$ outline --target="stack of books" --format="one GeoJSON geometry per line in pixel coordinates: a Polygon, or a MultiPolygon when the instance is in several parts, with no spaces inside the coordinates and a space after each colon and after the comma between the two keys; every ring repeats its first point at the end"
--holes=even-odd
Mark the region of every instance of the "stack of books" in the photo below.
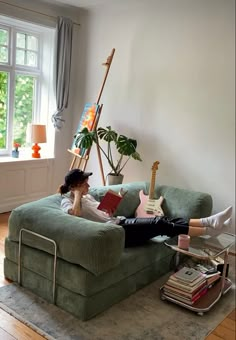
{"type": "Polygon", "coordinates": [[[185,303],[189,305],[193,305],[199,298],[206,294],[208,289],[208,285],[206,275],[197,270],[193,268],[183,267],[178,271],[170,276],[167,282],[164,284],[163,289],[164,294],[168,297],[174,298],[174,299],[185,303]]]}

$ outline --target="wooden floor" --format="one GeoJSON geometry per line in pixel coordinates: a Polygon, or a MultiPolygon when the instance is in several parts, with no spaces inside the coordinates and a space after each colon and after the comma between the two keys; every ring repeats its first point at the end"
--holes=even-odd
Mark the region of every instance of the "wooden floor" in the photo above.
{"type": "MultiPolygon", "coordinates": [[[[12,339],[24,340],[31,339],[36,340],[40,340],[46,339],[39,335],[7,313],[0,309],[0,339],[3,340],[14,340],[12,339]]],[[[236,336],[235,328],[236,320],[236,308],[223,320],[209,336],[207,336],[206,340],[235,340],[236,336]]],[[[7,234],[8,230],[7,224],[9,215],[9,213],[0,214],[0,287],[11,283],[5,279],[3,273],[4,244],[4,240],[7,234]]]]}

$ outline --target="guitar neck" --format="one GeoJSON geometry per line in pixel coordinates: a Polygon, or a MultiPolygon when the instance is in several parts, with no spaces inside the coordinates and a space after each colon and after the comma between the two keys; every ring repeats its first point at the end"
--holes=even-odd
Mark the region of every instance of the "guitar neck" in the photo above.
{"type": "Polygon", "coordinates": [[[155,183],[156,171],[152,171],[151,182],[150,181],[149,195],[149,199],[154,199],[154,195],[155,183]]]}

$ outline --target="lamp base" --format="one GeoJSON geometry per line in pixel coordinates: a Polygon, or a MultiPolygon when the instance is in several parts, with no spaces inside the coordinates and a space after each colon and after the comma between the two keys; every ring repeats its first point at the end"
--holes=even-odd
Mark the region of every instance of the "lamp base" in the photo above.
{"type": "Polygon", "coordinates": [[[41,148],[36,142],[32,147],[33,152],[32,154],[32,158],[41,158],[41,156],[39,152],[41,149],[41,148]]]}

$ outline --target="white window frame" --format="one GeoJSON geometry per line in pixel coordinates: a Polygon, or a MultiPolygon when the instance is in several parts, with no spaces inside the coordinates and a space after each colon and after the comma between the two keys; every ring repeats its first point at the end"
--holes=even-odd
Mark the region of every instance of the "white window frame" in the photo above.
{"type": "MultiPolygon", "coordinates": [[[[43,149],[47,150],[47,155],[44,156],[52,157],[54,153],[54,145],[55,131],[51,122],[51,116],[55,109],[55,98],[53,86],[53,64],[54,56],[52,52],[55,39],[55,29],[37,25],[0,15],[0,27],[9,31],[9,54],[8,63],[0,63],[0,71],[9,72],[9,86],[7,127],[8,131],[6,143],[6,149],[0,149],[0,156],[10,156],[12,148],[13,119],[14,109],[14,96],[15,78],[18,74],[35,76],[37,80],[36,83],[34,109],[32,122],[38,124],[47,124],[47,145],[44,144],[43,149]],[[16,33],[32,34],[38,38],[38,62],[36,67],[20,65],[16,65],[16,33]]],[[[31,155],[31,148],[29,147],[23,150],[21,149],[21,157],[23,152],[27,155],[31,155]]]]}

